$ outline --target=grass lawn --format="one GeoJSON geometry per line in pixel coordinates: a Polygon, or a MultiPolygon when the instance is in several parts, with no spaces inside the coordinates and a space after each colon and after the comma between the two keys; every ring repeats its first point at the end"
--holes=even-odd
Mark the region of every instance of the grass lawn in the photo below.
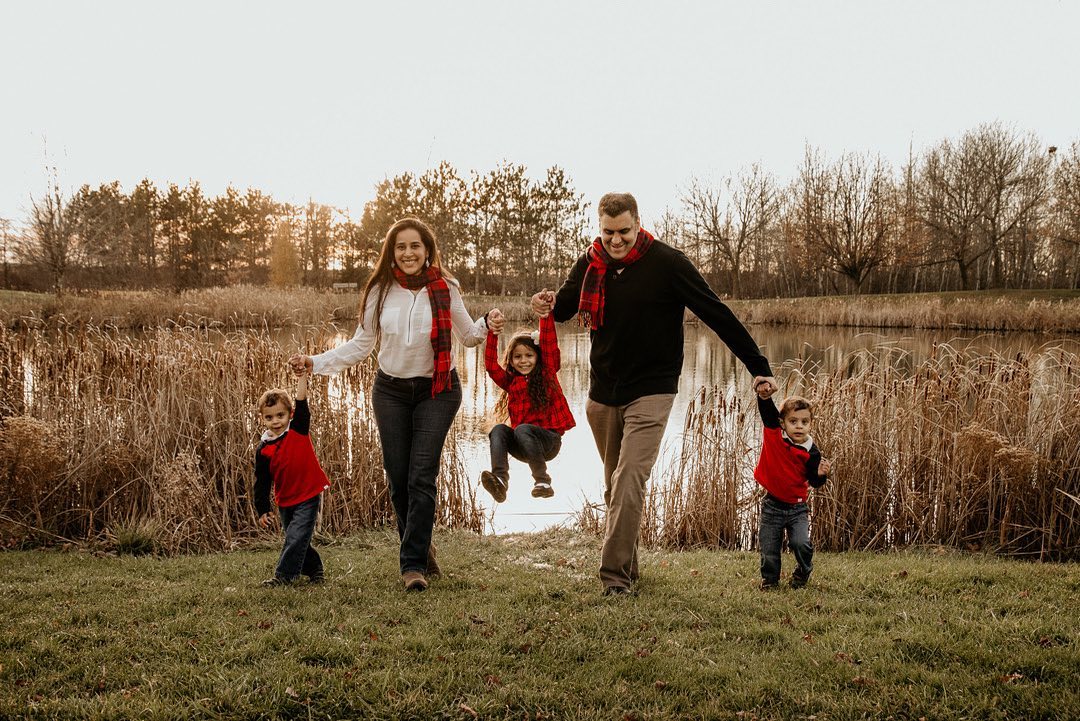
{"type": "Polygon", "coordinates": [[[437,718],[454,719],[899,718],[1080,718],[1080,566],[1019,562],[930,550],[879,555],[821,553],[809,588],[759,592],[756,554],[708,551],[643,553],[643,577],[635,597],[601,597],[595,576],[600,544],[593,538],[562,530],[533,536],[483,537],[439,531],[440,560],[448,575],[423,594],[403,594],[396,572],[396,539],[377,531],[324,546],[328,584],[263,590],[258,582],[272,573],[277,549],[263,548],[226,554],[172,558],[99,557],[85,552],[6,552],[0,558],[0,718],[437,718]]]}

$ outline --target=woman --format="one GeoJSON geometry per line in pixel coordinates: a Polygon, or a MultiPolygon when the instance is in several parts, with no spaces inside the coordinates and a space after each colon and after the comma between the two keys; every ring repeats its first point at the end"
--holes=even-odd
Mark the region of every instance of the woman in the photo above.
{"type": "MultiPolygon", "coordinates": [[[[387,233],[375,268],[364,288],[360,303],[360,322],[353,338],[339,347],[315,356],[295,355],[288,360],[294,371],[330,375],[365,360],[381,337],[377,359],[379,368],[372,392],[372,404],[382,446],[384,463],[400,538],[400,568],[405,591],[424,591],[428,585],[427,576],[439,573],[430,551],[437,493],[435,480],[445,439],[461,401],[461,390],[451,351],[451,330],[468,347],[478,345],[488,334],[488,319],[473,321],[464,306],[456,281],[442,270],[436,240],[431,228],[416,218],[397,220],[387,233]]],[[[498,332],[505,321],[500,314],[491,314],[491,330],[498,332]]]]}

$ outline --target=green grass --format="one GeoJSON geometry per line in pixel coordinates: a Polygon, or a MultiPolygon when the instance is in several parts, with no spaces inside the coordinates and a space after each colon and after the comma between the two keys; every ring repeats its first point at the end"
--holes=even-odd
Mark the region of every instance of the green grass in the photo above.
{"type": "Polygon", "coordinates": [[[645,554],[638,596],[608,599],[597,592],[598,541],[572,532],[501,538],[439,532],[440,561],[449,575],[424,594],[405,595],[398,586],[395,539],[375,532],[326,546],[327,585],[260,589],[276,559],[276,548],[187,557],[98,557],[85,552],[8,552],[0,567],[0,718],[477,718],[537,719],[816,718],[1075,718],[1080,716],[1080,650],[1075,613],[1080,604],[1080,576],[1075,566],[1027,563],[949,553],[819,554],[810,588],[758,592],[756,554],[707,551],[645,554]]]}

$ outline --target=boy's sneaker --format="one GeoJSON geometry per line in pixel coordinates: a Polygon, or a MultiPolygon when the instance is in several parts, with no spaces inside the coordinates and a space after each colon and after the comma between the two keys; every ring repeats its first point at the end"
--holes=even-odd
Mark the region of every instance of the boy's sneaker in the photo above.
{"type": "Polygon", "coordinates": [[[325,576],[323,572],[319,572],[314,574],[309,577],[309,584],[322,584],[326,582],[325,576]]]}
{"type": "Polygon", "coordinates": [[[484,470],[480,476],[481,484],[489,493],[497,503],[503,503],[506,499],[507,487],[507,482],[495,475],[490,471],[484,470]]]}
{"type": "Polygon", "coordinates": [[[533,498],[548,498],[554,496],[554,491],[550,484],[538,482],[534,484],[531,494],[533,498]]]}
{"type": "Polygon", "coordinates": [[[776,582],[769,582],[763,579],[760,584],[759,589],[762,591],[771,591],[779,589],[779,584],[776,582]]]}
{"type": "Polygon", "coordinates": [[[793,573],[790,582],[790,588],[796,589],[801,588],[807,585],[808,581],[808,577],[805,577],[797,573],[793,573]]]}
{"type": "Polygon", "coordinates": [[[284,586],[291,585],[291,581],[279,576],[274,577],[263,581],[261,585],[268,588],[273,587],[284,586]]]}

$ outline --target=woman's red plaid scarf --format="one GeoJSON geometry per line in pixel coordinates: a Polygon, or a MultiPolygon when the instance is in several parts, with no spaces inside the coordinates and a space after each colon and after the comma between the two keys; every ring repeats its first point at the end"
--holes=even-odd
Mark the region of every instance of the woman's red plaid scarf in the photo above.
{"type": "Polygon", "coordinates": [[[588,326],[595,331],[603,324],[604,297],[604,282],[608,268],[622,268],[633,264],[647,253],[655,239],[650,233],[640,228],[636,240],[626,256],[620,260],[613,260],[604,247],[599,236],[594,240],[586,253],[589,263],[583,280],[579,302],[579,320],[583,326],[588,326]]]}
{"type": "Polygon", "coordinates": [[[396,266],[392,266],[392,271],[397,282],[405,288],[414,291],[426,287],[432,308],[432,325],[430,337],[434,353],[434,370],[432,386],[432,397],[450,388],[451,340],[452,322],[450,308],[451,304],[449,286],[442,276],[441,268],[428,266],[417,274],[407,275],[396,266]]]}

